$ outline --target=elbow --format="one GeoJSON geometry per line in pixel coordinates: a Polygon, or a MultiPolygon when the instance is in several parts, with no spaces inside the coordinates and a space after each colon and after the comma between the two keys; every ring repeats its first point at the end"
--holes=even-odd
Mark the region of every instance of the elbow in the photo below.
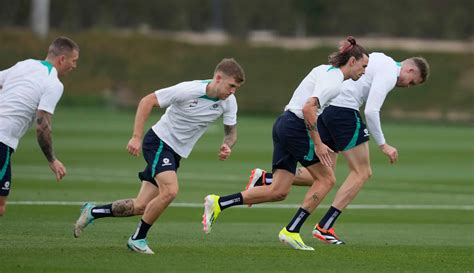
{"type": "Polygon", "coordinates": [[[364,115],[367,116],[369,116],[373,114],[375,112],[371,109],[365,109],[364,111],[364,115]]]}
{"type": "Polygon", "coordinates": [[[376,117],[379,113],[379,111],[374,109],[366,109],[364,112],[366,119],[370,120],[376,117]]]}
{"type": "Polygon", "coordinates": [[[153,108],[154,106],[158,106],[159,107],[157,99],[154,93],[153,93],[144,97],[140,100],[139,105],[140,107],[153,108]]]}

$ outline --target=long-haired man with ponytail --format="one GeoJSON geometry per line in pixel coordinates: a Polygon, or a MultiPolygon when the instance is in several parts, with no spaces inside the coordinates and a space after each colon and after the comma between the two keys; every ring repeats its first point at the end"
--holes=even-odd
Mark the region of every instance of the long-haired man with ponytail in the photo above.
{"type": "Polygon", "coordinates": [[[335,175],[332,167],[336,156],[332,150],[322,142],[317,127],[318,113],[327,106],[340,92],[341,83],[348,79],[357,80],[365,73],[365,69],[368,63],[368,54],[362,46],[358,45],[353,37],[349,37],[342,42],[339,50],[329,56],[329,64],[320,65],[312,69],[296,89],[283,114],[279,116],[274,124],[272,133],[274,147],[272,164],[273,170],[273,184],[268,187],[257,187],[226,196],[209,195],[205,197],[205,208],[203,218],[203,231],[210,234],[212,226],[223,209],[238,205],[280,201],[285,199],[290,190],[295,174],[298,161],[307,168],[314,180],[318,179],[318,185],[314,184],[308,191],[301,207],[289,224],[280,231],[279,240],[298,250],[314,250],[312,247],[305,245],[299,234],[299,230],[307,217],[320,203],[335,183],[335,175]]]}

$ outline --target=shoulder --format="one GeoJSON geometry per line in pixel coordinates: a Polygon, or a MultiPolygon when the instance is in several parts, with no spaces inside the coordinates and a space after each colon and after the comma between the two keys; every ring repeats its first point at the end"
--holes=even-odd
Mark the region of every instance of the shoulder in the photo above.
{"type": "Polygon", "coordinates": [[[230,105],[237,105],[237,101],[235,95],[231,94],[227,99],[222,102],[229,104],[230,105]]]}
{"type": "Polygon", "coordinates": [[[186,92],[191,94],[198,93],[198,94],[205,92],[205,88],[207,84],[203,81],[197,80],[193,80],[191,81],[187,81],[179,83],[170,87],[164,88],[157,91],[159,91],[165,89],[172,89],[175,91],[179,91],[186,92]]]}
{"type": "Polygon", "coordinates": [[[386,68],[396,69],[396,65],[397,63],[394,59],[389,56],[385,55],[384,53],[374,52],[369,55],[369,61],[368,65],[369,69],[371,66],[382,66],[386,68]]]}
{"type": "Polygon", "coordinates": [[[232,93],[226,100],[222,100],[221,103],[222,106],[224,110],[238,109],[237,108],[237,102],[236,98],[232,93]]]}
{"type": "Polygon", "coordinates": [[[396,78],[398,69],[397,66],[397,62],[392,58],[382,53],[375,52],[377,53],[371,53],[369,57],[369,61],[367,70],[367,74],[379,75],[388,79],[391,78],[396,78]]]}
{"type": "Polygon", "coordinates": [[[324,79],[335,83],[342,83],[344,79],[344,76],[340,68],[332,66],[333,65],[321,65],[317,67],[316,66],[318,78],[322,80],[324,79]]]}

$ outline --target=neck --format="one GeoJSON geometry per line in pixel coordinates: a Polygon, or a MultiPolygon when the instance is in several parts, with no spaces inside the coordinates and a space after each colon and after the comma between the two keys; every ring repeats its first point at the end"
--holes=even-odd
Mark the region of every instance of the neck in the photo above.
{"type": "Polygon", "coordinates": [[[58,72],[59,72],[58,67],[58,63],[56,62],[56,58],[52,58],[51,56],[47,56],[45,60],[46,61],[53,65],[58,72]]]}
{"type": "Polygon", "coordinates": [[[45,58],[45,62],[46,61],[54,65],[55,58],[53,58],[49,55],[45,58]]]}
{"type": "Polygon", "coordinates": [[[206,95],[211,98],[216,98],[217,96],[217,89],[215,87],[214,81],[211,81],[206,87],[206,95]]]}
{"type": "Polygon", "coordinates": [[[344,78],[344,80],[345,80],[349,79],[349,75],[348,73],[349,69],[348,69],[347,65],[346,65],[339,67],[339,68],[343,74],[344,78]]]}

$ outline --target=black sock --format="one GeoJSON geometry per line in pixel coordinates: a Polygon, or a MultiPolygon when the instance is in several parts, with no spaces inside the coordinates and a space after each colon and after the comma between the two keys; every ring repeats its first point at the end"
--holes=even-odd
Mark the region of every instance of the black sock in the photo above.
{"type": "Polygon", "coordinates": [[[325,215],[318,224],[320,228],[327,230],[331,228],[340,214],[341,214],[341,211],[331,206],[325,215]]]}
{"type": "Polygon", "coordinates": [[[148,230],[150,229],[152,225],[147,223],[142,219],[141,220],[136,231],[132,237],[133,240],[137,240],[146,238],[148,230]]]}
{"type": "Polygon", "coordinates": [[[241,193],[240,192],[238,193],[229,195],[221,197],[220,197],[218,202],[221,209],[222,210],[223,210],[230,207],[243,204],[243,198],[241,193]]]}
{"type": "Polygon", "coordinates": [[[264,182],[265,185],[269,185],[273,183],[272,182],[273,174],[271,173],[265,173],[265,177],[263,182],[264,182]]]}
{"type": "Polygon", "coordinates": [[[291,221],[287,226],[286,229],[290,232],[294,232],[299,233],[301,227],[307,218],[310,214],[309,212],[300,207],[295,215],[291,221]]]}
{"type": "Polygon", "coordinates": [[[113,217],[112,210],[112,204],[106,204],[108,205],[97,206],[93,207],[91,211],[92,216],[96,219],[100,218],[109,217],[113,217]]]}

